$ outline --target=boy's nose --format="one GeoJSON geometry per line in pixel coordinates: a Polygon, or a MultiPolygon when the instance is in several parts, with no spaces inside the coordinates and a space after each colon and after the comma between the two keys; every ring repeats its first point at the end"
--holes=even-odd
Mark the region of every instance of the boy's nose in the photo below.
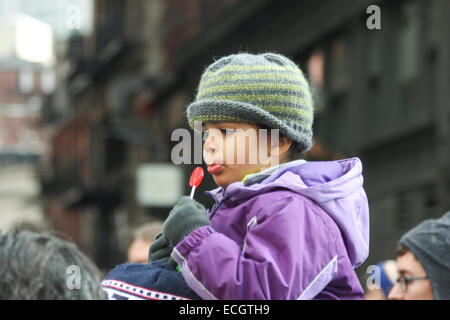
{"type": "Polygon", "coordinates": [[[218,151],[221,147],[223,143],[221,135],[219,130],[212,129],[208,132],[207,136],[204,136],[204,143],[203,148],[205,151],[212,152],[218,151]]]}
{"type": "Polygon", "coordinates": [[[213,142],[211,137],[208,137],[205,141],[203,147],[204,151],[211,153],[211,152],[215,152],[217,147],[216,145],[217,144],[213,142]]]}

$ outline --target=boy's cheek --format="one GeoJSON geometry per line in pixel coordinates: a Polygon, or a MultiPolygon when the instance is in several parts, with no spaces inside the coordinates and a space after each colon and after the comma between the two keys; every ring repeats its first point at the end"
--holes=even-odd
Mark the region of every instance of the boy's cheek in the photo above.
{"type": "Polygon", "coordinates": [[[216,152],[212,153],[205,150],[203,150],[203,157],[204,161],[207,165],[215,163],[217,164],[224,163],[224,158],[223,160],[222,152],[216,152]]]}

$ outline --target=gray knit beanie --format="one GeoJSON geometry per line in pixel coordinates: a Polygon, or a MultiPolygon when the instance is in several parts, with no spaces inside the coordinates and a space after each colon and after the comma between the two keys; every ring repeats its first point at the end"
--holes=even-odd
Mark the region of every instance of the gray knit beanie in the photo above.
{"type": "Polygon", "coordinates": [[[187,116],[189,124],[193,129],[195,121],[208,122],[212,121],[243,122],[253,123],[275,129],[279,129],[281,134],[290,138],[299,144],[304,151],[308,150],[312,144],[313,103],[308,82],[299,68],[290,60],[282,55],[271,53],[256,54],[240,53],[224,57],[216,61],[206,68],[201,78],[195,101],[187,107],[187,116]]]}
{"type": "Polygon", "coordinates": [[[401,244],[411,251],[424,268],[430,280],[433,294],[435,300],[450,300],[450,211],[439,219],[431,219],[423,222],[408,232],[400,239],[399,244],[401,244]]]}

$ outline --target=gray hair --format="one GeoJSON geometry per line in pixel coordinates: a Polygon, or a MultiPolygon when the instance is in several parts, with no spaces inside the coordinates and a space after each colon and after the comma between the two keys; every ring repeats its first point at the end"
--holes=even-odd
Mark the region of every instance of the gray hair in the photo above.
{"type": "Polygon", "coordinates": [[[94,264],[72,243],[59,237],[54,233],[42,233],[29,230],[14,229],[6,233],[0,233],[0,299],[25,300],[94,300],[105,299],[101,286],[100,272],[94,264]],[[77,271],[73,275],[72,270],[77,271]]]}

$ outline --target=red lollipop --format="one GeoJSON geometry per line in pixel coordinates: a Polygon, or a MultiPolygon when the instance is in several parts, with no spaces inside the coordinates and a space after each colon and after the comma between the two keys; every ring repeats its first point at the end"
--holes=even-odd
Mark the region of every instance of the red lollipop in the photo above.
{"type": "Polygon", "coordinates": [[[204,171],[202,167],[196,167],[192,173],[190,178],[189,183],[190,187],[192,187],[190,197],[192,200],[194,195],[195,190],[200,184],[204,176],[204,171]]]}

